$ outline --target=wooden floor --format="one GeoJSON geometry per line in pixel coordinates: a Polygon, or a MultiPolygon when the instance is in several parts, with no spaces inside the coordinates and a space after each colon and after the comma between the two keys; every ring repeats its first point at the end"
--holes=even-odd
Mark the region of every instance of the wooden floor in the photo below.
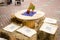
{"type": "MultiPolygon", "coordinates": [[[[13,14],[17,12],[18,11],[25,9],[26,9],[30,2],[33,2],[35,5],[37,10],[39,10],[45,12],[45,16],[47,17],[54,18],[58,20],[58,24],[57,22],[58,26],[60,26],[60,4],[60,0],[35,0],[37,1],[33,0],[26,0],[23,2],[22,3],[20,6],[16,6],[12,4],[7,6],[0,6],[0,28],[2,28],[6,26],[12,22],[10,22],[11,18],[10,20],[12,12],[13,14]]],[[[60,27],[58,28],[57,33],[57,40],[60,40],[60,27]]]]}

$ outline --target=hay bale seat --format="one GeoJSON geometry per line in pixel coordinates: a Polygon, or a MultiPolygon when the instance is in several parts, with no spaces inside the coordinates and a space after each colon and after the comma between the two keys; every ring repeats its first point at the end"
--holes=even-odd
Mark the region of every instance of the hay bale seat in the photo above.
{"type": "Polygon", "coordinates": [[[16,38],[15,38],[13,34],[12,36],[12,34],[2,30],[0,30],[0,38],[4,38],[8,40],[16,40],[16,38]]]}

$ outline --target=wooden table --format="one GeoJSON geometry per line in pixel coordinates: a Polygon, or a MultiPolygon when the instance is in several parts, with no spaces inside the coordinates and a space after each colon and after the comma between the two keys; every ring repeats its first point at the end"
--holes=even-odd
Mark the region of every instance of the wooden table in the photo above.
{"type": "MultiPolygon", "coordinates": [[[[26,26],[27,26],[31,28],[36,28],[34,27],[37,19],[38,20],[42,21],[40,20],[44,19],[45,13],[41,11],[37,10],[33,11],[37,13],[32,16],[27,16],[21,15],[28,10],[25,10],[27,9],[20,11],[17,12],[17,14],[16,12],[14,16],[19,19],[22,20],[23,20],[23,24],[26,26]]],[[[40,21],[38,21],[38,22],[39,22],[40,21]]]]}

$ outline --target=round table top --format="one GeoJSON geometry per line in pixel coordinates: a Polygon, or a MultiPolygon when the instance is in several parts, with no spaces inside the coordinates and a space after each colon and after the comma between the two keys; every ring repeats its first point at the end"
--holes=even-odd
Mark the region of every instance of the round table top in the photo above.
{"type": "Polygon", "coordinates": [[[23,10],[21,11],[17,11],[19,12],[15,13],[15,17],[16,17],[23,20],[33,20],[38,19],[44,16],[46,14],[44,12],[37,10],[33,10],[37,13],[32,16],[28,16],[22,15],[23,13],[27,11],[28,10],[23,10]]]}

